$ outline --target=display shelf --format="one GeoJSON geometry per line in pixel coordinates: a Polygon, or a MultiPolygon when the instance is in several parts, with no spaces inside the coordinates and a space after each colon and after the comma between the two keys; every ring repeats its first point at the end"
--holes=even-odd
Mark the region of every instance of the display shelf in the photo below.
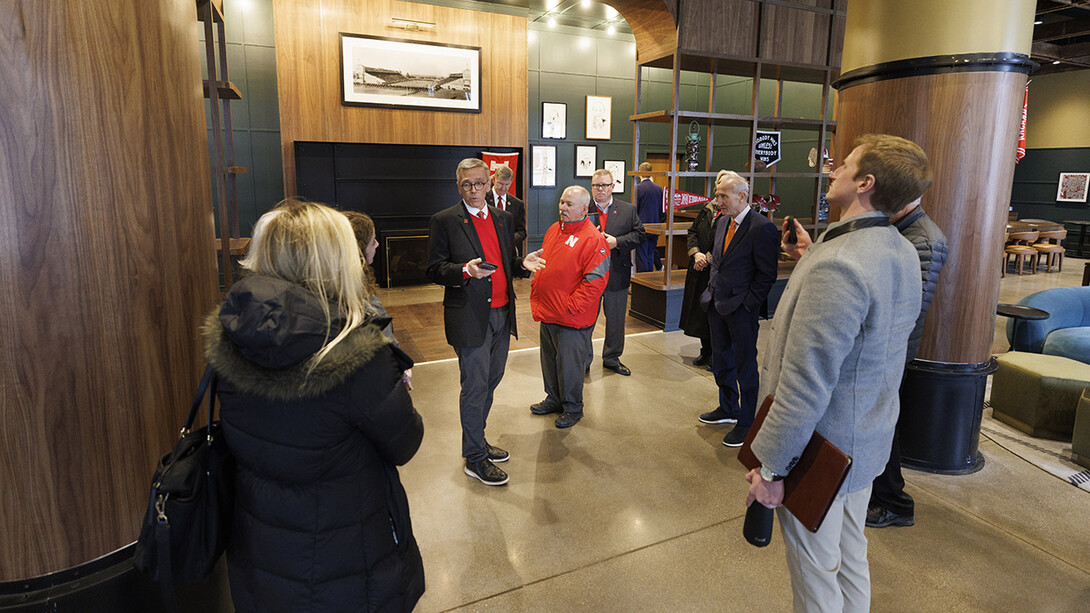
{"type": "MultiPolygon", "coordinates": [[[[224,81],[219,81],[217,84],[218,95],[220,99],[237,100],[241,100],[242,97],[240,92],[234,84],[224,81]]],[[[202,90],[204,98],[210,98],[211,94],[209,88],[209,81],[205,79],[202,83],[202,90]]]]}
{"type": "MultiPolygon", "coordinates": [[[[681,110],[676,114],[679,121],[697,121],[703,125],[740,127],[749,127],[753,124],[754,116],[741,114],[717,113],[681,110]]],[[[756,121],[759,128],[820,130],[824,124],[827,131],[835,131],[835,122],[818,119],[802,118],[757,116],[756,121]]],[[[629,120],[636,122],[641,121],[659,123],[672,123],[675,113],[670,110],[657,110],[629,116],[629,120]]]]}

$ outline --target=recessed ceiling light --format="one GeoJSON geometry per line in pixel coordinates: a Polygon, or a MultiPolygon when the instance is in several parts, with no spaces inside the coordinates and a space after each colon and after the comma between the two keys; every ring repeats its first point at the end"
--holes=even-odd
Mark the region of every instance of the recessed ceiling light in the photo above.
{"type": "Polygon", "coordinates": [[[1061,61],[1060,60],[1056,60],[1052,62],[1053,65],[1057,65],[1061,63],[1061,61]]]}
{"type": "Polygon", "coordinates": [[[581,7],[585,9],[586,9],[590,8],[591,4],[591,0],[582,0],[581,3],[581,7]]]}
{"type": "Polygon", "coordinates": [[[614,24],[610,23],[607,29],[607,34],[611,36],[615,34],[616,32],[616,27],[614,24]]]}
{"type": "Polygon", "coordinates": [[[1036,20],[1035,22],[1034,20],[1034,25],[1040,25],[1044,22],[1040,20],[1036,20]]]}
{"type": "Polygon", "coordinates": [[[547,22],[547,25],[551,28],[555,27],[557,23],[555,17],[550,16],[547,22]]]}

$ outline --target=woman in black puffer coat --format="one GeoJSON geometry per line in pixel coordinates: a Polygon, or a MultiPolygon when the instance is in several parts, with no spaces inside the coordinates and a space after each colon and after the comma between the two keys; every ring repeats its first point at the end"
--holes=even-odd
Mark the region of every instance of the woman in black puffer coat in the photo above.
{"type": "Polygon", "coordinates": [[[255,228],[251,249],[241,264],[253,273],[233,286],[222,306],[207,319],[204,331],[208,358],[220,381],[218,390],[226,441],[237,462],[235,515],[227,556],[232,597],[239,612],[411,611],[424,591],[423,563],[412,532],[407,499],[396,469],[415,454],[423,436],[422,420],[414,409],[402,376],[413,362],[381,333],[386,321],[370,313],[358,248],[347,218],[332,209],[315,203],[288,201],[261,217],[255,228]]]}

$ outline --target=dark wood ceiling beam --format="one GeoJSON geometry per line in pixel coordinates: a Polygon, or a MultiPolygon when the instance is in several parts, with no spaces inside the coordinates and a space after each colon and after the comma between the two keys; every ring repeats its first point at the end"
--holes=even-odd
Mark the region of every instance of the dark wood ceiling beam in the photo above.
{"type": "Polygon", "coordinates": [[[1090,34],[1090,18],[1084,18],[1082,19],[1075,19],[1057,22],[1056,23],[1039,25],[1034,28],[1033,38],[1034,42],[1046,42],[1090,34]]]}
{"type": "Polygon", "coordinates": [[[1033,42],[1031,52],[1032,58],[1042,62],[1060,61],[1072,65],[1084,67],[1090,67],[1090,43],[1081,43],[1077,45],[1063,46],[1047,43],[1033,42]]]}

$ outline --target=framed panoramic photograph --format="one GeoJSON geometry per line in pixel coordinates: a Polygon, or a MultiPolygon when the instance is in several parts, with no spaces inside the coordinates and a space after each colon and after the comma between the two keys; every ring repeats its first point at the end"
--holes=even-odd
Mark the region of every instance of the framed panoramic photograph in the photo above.
{"type": "Polygon", "coordinates": [[[586,95],[586,133],[585,138],[589,140],[609,140],[611,136],[611,97],[604,96],[586,95]]]}
{"type": "Polygon", "coordinates": [[[1059,202],[1076,202],[1083,203],[1087,202],[1088,196],[1088,189],[1090,189],[1090,173],[1060,173],[1058,188],[1056,199],[1059,202]]]}
{"type": "Polygon", "coordinates": [[[340,33],[342,84],[342,104],[350,106],[372,106],[392,108],[481,113],[481,75],[480,48],[427,42],[420,42],[345,33],[340,33]]]}
{"type": "Polygon", "coordinates": [[[575,149],[575,177],[592,177],[596,167],[596,146],[578,145],[575,149]]]}
{"type": "Polygon", "coordinates": [[[566,139],[566,103],[543,102],[542,125],[542,139],[566,139]]]}
{"type": "Polygon", "coordinates": [[[623,193],[625,184],[625,160],[615,161],[607,160],[603,162],[603,168],[607,170],[612,174],[614,182],[612,193],[623,193]]]}
{"type": "Polygon", "coordinates": [[[542,145],[536,145],[532,147],[531,187],[556,187],[556,146],[542,145]]]}

